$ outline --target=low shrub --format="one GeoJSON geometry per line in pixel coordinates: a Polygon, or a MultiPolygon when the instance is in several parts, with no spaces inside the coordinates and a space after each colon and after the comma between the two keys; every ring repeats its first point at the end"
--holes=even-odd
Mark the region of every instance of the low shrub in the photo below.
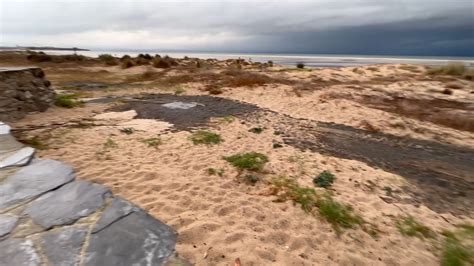
{"type": "Polygon", "coordinates": [[[210,145],[217,144],[223,141],[219,134],[207,131],[201,130],[194,133],[190,136],[190,139],[195,145],[202,144],[210,145]]]}
{"type": "Polygon", "coordinates": [[[415,220],[412,216],[407,216],[397,220],[396,225],[402,235],[421,238],[421,239],[426,238],[431,238],[435,237],[435,233],[428,227],[415,220]]]}
{"type": "Polygon", "coordinates": [[[442,247],[441,261],[441,265],[446,266],[451,266],[474,265],[474,226],[470,225],[461,225],[459,229],[454,232],[444,231],[443,234],[445,237],[442,247]]]}
{"type": "Polygon", "coordinates": [[[125,59],[124,61],[123,59],[121,66],[123,69],[127,69],[132,67],[135,66],[134,62],[130,59],[125,59]]]}
{"type": "Polygon", "coordinates": [[[313,183],[314,185],[319,187],[328,188],[332,186],[332,184],[336,178],[335,177],[331,172],[327,171],[324,171],[314,178],[313,179],[313,183]]]}
{"type": "Polygon", "coordinates": [[[451,63],[447,65],[439,67],[431,68],[428,69],[427,73],[431,75],[443,75],[462,76],[467,70],[467,69],[464,64],[460,63],[451,63]]]}
{"type": "Polygon", "coordinates": [[[300,62],[301,63],[297,63],[296,67],[299,69],[304,69],[305,68],[305,64],[300,62]]]}
{"type": "Polygon", "coordinates": [[[249,129],[249,132],[253,133],[258,134],[262,133],[264,129],[260,127],[256,127],[249,129]]]}
{"type": "Polygon", "coordinates": [[[79,107],[83,105],[83,102],[76,99],[80,96],[77,94],[63,94],[61,95],[57,95],[55,101],[55,105],[61,107],[68,108],[72,108],[79,107]]]}
{"type": "Polygon", "coordinates": [[[142,140],[141,142],[145,144],[149,147],[156,148],[154,149],[158,148],[158,146],[162,144],[162,142],[161,138],[157,137],[153,137],[155,138],[150,138],[142,140]]]}
{"type": "Polygon", "coordinates": [[[268,162],[268,157],[265,155],[260,153],[254,152],[249,152],[251,153],[247,153],[232,155],[233,156],[224,157],[224,159],[230,163],[235,167],[241,170],[259,171],[263,170],[264,165],[268,162]]]}

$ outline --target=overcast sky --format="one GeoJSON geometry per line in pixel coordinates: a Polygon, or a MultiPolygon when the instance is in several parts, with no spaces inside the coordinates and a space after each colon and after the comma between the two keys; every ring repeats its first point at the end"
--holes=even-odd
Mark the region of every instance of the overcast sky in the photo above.
{"type": "Polygon", "coordinates": [[[40,45],[89,48],[96,49],[148,49],[241,52],[276,52],[299,53],[425,55],[447,55],[474,56],[474,0],[323,0],[301,1],[201,1],[115,0],[0,0],[0,45],[40,45]]]}

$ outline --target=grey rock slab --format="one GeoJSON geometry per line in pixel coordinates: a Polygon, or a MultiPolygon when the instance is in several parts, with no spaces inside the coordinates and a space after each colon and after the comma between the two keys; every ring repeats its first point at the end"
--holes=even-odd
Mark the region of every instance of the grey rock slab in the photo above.
{"type": "Polygon", "coordinates": [[[9,134],[0,134],[0,159],[1,159],[9,155],[9,154],[10,153],[18,150],[26,146],[19,142],[11,135],[9,134]],[[8,154],[8,155],[4,155],[7,154],[8,154]]]}
{"type": "Polygon", "coordinates": [[[101,185],[81,180],[69,183],[54,191],[48,192],[34,201],[26,208],[25,213],[31,217],[36,224],[38,224],[47,229],[57,225],[73,224],[79,218],[87,216],[95,211],[103,205],[105,199],[110,193],[109,189],[101,185]]]}
{"type": "Polygon", "coordinates": [[[82,247],[84,243],[87,232],[87,227],[67,227],[65,228],[60,228],[59,230],[46,233],[42,236],[42,248],[50,264],[55,265],[78,265],[80,260],[80,255],[82,247]]]}
{"type": "Polygon", "coordinates": [[[203,106],[205,105],[199,103],[193,102],[184,102],[176,101],[170,103],[162,104],[162,106],[171,109],[184,109],[184,110],[192,108],[198,106],[198,105],[203,106]]]}
{"type": "Polygon", "coordinates": [[[9,134],[11,129],[10,126],[9,126],[6,124],[0,121],[0,135],[2,135],[9,134]]]}
{"type": "Polygon", "coordinates": [[[165,260],[170,256],[174,254],[174,249],[176,242],[176,234],[169,226],[155,219],[142,210],[132,213],[118,220],[102,230],[96,233],[91,234],[85,256],[85,265],[162,265],[165,260]]]}
{"type": "Polygon", "coordinates": [[[99,231],[108,226],[119,219],[135,211],[139,211],[139,208],[133,205],[127,201],[119,197],[114,197],[112,201],[109,206],[105,209],[100,218],[95,225],[91,233],[95,233],[99,231]]]}
{"type": "Polygon", "coordinates": [[[17,166],[23,166],[29,163],[35,153],[35,149],[30,147],[25,147],[21,149],[11,153],[9,156],[7,156],[3,159],[0,158],[0,169],[8,167],[17,166]]]}
{"type": "Polygon", "coordinates": [[[19,239],[8,239],[0,242],[0,265],[10,266],[22,266],[26,265],[31,266],[41,265],[41,260],[38,254],[35,250],[33,244],[31,240],[19,239]]]}
{"type": "Polygon", "coordinates": [[[0,237],[2,237],[10,233],[15,227],[18,221],[18,217],[0,214],[0,237]]]}
{"type": "Polygon", "coordinates": [[[74,173],[72,167],[58,161],[46,159],[48,160],[35,160],[29,165],[22,168],[18,171],[5,179],[0,185],[0,210],[14,205],[26,200],[33,198],[58,187],[74,179],[74,173]]]}

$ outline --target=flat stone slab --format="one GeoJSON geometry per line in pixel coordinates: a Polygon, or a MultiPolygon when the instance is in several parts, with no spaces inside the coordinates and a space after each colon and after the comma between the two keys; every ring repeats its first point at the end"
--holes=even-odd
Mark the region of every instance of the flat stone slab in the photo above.
{"type": "Polygon", "coordinates": [[[18,217],[13,216],[5,215],[0,214],[0,237],[2,237],[10,233],[15,227],[18,221],[18,217]]]}
{"type": "Polygon", "coordinates": [[[47,229],[57,225],[73,224],[79,218],[87,216],[95,211],[103,205],[105,199],[110,193],[109,189],[101,185],[80,180],[69,183],[54,191],[47,193],[34,201],[26,208],[25,213],[31,217],[36,224],[38,224],[47,229]]]}
{"type": "Polygon", "coordinates": [[[0,242],[0,265],[12,266],[21,265],[21,266],[26,265],[31,266],[42,265],[41,260],[38,254],[34,249],[33,244],[31,240],[17,239],[8,239],[0,242]]]}
{"type": "Polygon", "coordinates": [[[199,106],[204,106],[204,104],[202,104],[194,102],[184,102],[176,101],[170,103],[162,104],[162,106],[171,109],[181,109],[185,110],[201,105],[199,106]]]}
{"type": "Polygon", "coordinates": [[[7,156],[4,159],[0,159],[0,169],[9,167],[18,166],[23,166],[29,163],[30,161],[33,157],[35,153],[35,149],[30,147],[25,147],[21,149],[11,153],[11,154],[7,156]]]}
{"type": "Polygon", "coordinates": [[[74,178],[74,173],[71,167],[58,161],[46,159],[47,160],[33,160],[31,164],[21,169],[12,175],[6,178],[0,185],[0,210],[6,208],[13,206],[23,201],[28,200],[45,193],[73,180],[74,178]]]}
{"type": "Polygon", "coordinates": [[[139,210],[139,208],[131,204],[123,199],[119,197],[114,197],[110,205],[105,209],[100,218],[97,222],[92,231],[93,234],[99,231],[108,226],[119,219],[131,213],[139,210]]]}
{"type": "Polygon", "coordinates": [[[9,134],[0,134],[0,159],[1,159],[6,155],[2,155],[4,154],[16,151],[26,146],[19,142],[11,135],[9,134]]]}
{"type": "Polygon", "coordinates": [[[80,261],[80,255],[82,247],[84,243],[87,232],[87,227],[69,227],[65,228],[62,228],[56,231],[45,233],[42,237],[42,249],[47,257],[49,262],[53,265],[78,265],[80,261]]]}
{"type": "Polygon", "coordinates": [[[85,265],[162,265],[170,256],[174,254],[174,249],[176,242],[176,235],[174,231],[165,224],[155,219],[143,211],[139,210],[125,216],[99,231],[91,235],[85,257],[85,265]]]}
{"type": "Polygon", "coordinates": [[[9,126],[6,124],[0,121],[0,135],[10,134],[10,130],[11,130],[10,126],[9,126]]]}

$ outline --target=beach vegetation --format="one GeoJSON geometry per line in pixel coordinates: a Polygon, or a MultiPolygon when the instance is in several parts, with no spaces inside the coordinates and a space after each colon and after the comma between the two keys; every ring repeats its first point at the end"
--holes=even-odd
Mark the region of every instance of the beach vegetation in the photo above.
{"type": "Polygon", "coordinates": [[[219,134],[208,131],[202,130],[200,130],[195,132],[190,136],[190,140],[196,145],[201,144],[211,145],[218,144],[223,141],[220,135],[219,134]]]}
{"type": "Polygon", "coordinates": [[[221,177],[222,177],[224,173],[224,169],[218,168],[220,169],[213,168],[209,168],[205,171],[207,171],[208,175],[217,175],[221,177]]]}
{"type": "Polygon", "coordinates": [[[162,144],[162,142],[161,138],[157,137],[155,137],[151,138],[143,139],[141,142],[145,144],[149,147],[151,147],[157,149],[158,147],[158,146],[162,144]]]}
{"type": "Polygon", "coordinates": [[[34,137],[26,139],[22,139],[19,141],[26,145],[36,149],[39,150],[44,150],[48,149],[48,145],[43,142],[38,136],[34,136],[34,137]]]}
{"type": "Polygon", "coordinates": [[[468,70],[463,63],[451,63],[449,64],[444,66],[429,68],[426,72],[430,75],[443,75],[460,76],[464,75],[468,70]]]}
{"type": "Polygon", "coordinates": [[[271,60],[270,59],[267,63],[269,67],[273,67],[274,65],[273,61],[271,60]]]}
{"type": "Polygon", "coordinates": [[[305,64],[301,62],[300,62],[296,64],[296,67],[299,69],[304,69],[305,68],[305,64]]]}
{"type": "Polygon", "coordinates": [[[281,148],[283,147],[283,145],[279,143],[273,143],[272,146],[274,149],[281,148]]]}
{"type": "Polygon", "coordinates": [[[118,144],[110,138],[108,138],[106,142],[103,145],[104,149],[106,149],[117,148],[118,146],[118,144]]]}
{"type": "Polygon", "coordinates": [[[262,171],[264,166],[268,161],[268,157],[265,155],[261,153],[255,152],[251,152],[247,153],[242,153],[229,156],[223,158],[232,165],[240,170],[258,171],[262,171]]]}
{"type": "MultiPolygon", "coordinates": [[[[342,232],[343,229],[349,229],[365,223],[361,217],[354,213],[352,207],[349,205],[337,202],[332,198],[330,194],[326,193],[322,195],[318,195],[316,191],[312,188],[300,186],[295,178],[280,176],[271,180],[272,189],[272,194],[277,196],[277,201],[282,201],[291,200],[296,203],[299,204],[304,211],[313,215],[318,215],[329,223],[338,234],[342,232]]],[[[371,235],[374,235],[375,230],[371,230],[371,235]]],[[[363,229],[367,227],[364,226],[363,229]]]]}
{"type": "Polygon", "coordinates": [[[255,185],[260,179],[260,177],[254,174],[248,174],[244,176],[244,178],[245,182],[250,183],[248,184],[255,185]]]}
{"type": "Polygon", "coordinates": [[[231,123],[235,121],[236,119],[236,117],[231,115],[227,115],[227,116],[222,117],[222,121],[229,123],[231,123]]]}
{"type": "Polygon", "coordinates": [[[435,234],[433,230],[419,222],[413,217],[411,216],[407,216],[405,217],[400,218],[402,219],[397,220],[396,225],[401,234],[407,236],[413,237],[417,237],[421,239],[428,238],[434,238],[435,234]]]}
{"type": "Polygon", "coordinates": [[[445,231],[442,233],[445,238],[442,246],[441,261],[441,265],[446,266],[455,266],[470,265],[474,264],[474,226],[465,224],[466,225],[460,225],[458,229],[453,232],[449,231],[445,231]]]}
{"type": "Polygon", "coordinates": [[[125,59],[123,60],[122,61],[121,66],[123,69],[127,69],[132,67],[136,65],[135,64],[131,59],[125,59]]]}
{"type": "Polygon", "coordinates": [[[330,171],[323,171],[317,176],[313,178],[313,184],[318,187],[327,188],[331,187],[336,178],[330,171]]]}
{"type": "Polygon", "coordinates": [[[109,54],[101,54],[97,57],[106,64],[109,65],[117,65],[119,64],[117,58],[109,54]]]}
{"type": "Polygon", "coordinates": [[[57,95],[55,99],[55,105],[61,107],[68,108],[72,108],[79,107],[83,105],[83,102],[77,99],[78,98],[80,97],[80,94],[76,93],[72,94],[65,94],[57,95]]]}

